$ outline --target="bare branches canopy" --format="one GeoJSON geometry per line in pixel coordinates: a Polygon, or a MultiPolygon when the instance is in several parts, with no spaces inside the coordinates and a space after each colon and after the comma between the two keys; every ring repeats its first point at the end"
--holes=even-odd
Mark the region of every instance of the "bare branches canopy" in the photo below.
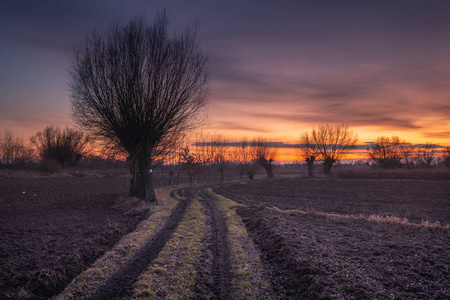
{"type": "Polygon", "coordinates": [[[431,167],[431,165],[434,159],[436,158],[437,154],[437,149],[436,145],[430,143],[426,143],[423,147],[423,148],[418,151],[418,157],[425,166],[431,167]]]}
{"type": "Polygon", "coordinates": [[[202,124],[201,112],[203,111],[209,90],[207,70],[207,58],[199,49],[196,28],[189,28],[175,32],[169,32],[167,15],[163,12],[157,15],[152,25],[147,25],[144,19],[133,19],[125,25],[114,22],[105,34],[93,33],[87,36],[74,50],[70,86],[72,97],[73,117],[75,121],[105,143],[110,149],[128,155],[133,179],[131,183],[130,195],[151,201],[154,197],[150,170],[156,157],[163,155],[173,148],[182,133],[194,129],[202,124]]]}
{"type": "Polygon", "coordinates": [[[75,166],[84,155],[88,152],[89,148],[90,138],[83,132],[68,128],[61,130],[60,128],[52,126],[47,126],[44,130],[39,132],[30,139],[40,157],[45,161],[55,161],[62,167],[75,166]]]}
{"type": "Polygon", "coordinates": [[[411,143],[401,139],[397,136],[388,137],[382,136],[383,137],[378,137],[368,150],[368,155],[370,160],[371,160],[382,168],[387,169],[391,169],[400,168],[403,162],[409,163],[408,161],[414,153],[411,143]]]}
{"type": "Polygon", "coordinates": [[[278,149],[268,140],[262,137],[258,137],[252,141],[250,150],[251,156],[253,161],[265,169],[268,177],[274,177],[273,170],[273,162],[276,161],[278,154],[278,149]]]}
{"type": "Polygon", "coordinates": [[[357,141],[358,141],[358,137],[356,133],[348,129],[348,125],[321,125],[316,129],[312,130],[310,134],[305,134],[304,137],[305,141],[304,142],[306,150],[305,151],[305,155],[309,153],[314,153],[317,158],[323,161],[325,174],[329,174],[332,166],[338,160],[343,158],[354,148],[357,141]]]}
{"type": "Polygon", "coordinates": [[[313,170],[314,161],[315,161],[317,153],[316,154],[315,146],[314,142],[312,140],[312,136],[307,132],[301,136],[300,141],[300,147],[296,149],[296,159],[302,161],[300,160],[305,160],[307,164],[308,170],[308,176],[313,177],[314,177],[313,170]]]}
{"type": "Polygon", "coordinates": [[[0,132],[0,164],[9,165],[13,165],[24,164],[31,161],[32,157],[32,153],[31,149],[24,144],[23,138],[18,136],[11,130],[5,130],[4,132],[0,132]]]}

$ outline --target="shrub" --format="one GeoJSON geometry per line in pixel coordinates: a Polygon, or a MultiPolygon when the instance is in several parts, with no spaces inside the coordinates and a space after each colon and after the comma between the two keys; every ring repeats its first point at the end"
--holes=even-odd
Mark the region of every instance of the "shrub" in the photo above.
{"type": "Polygon", "coordinates": [[[83,156],[87,154],[90,142],[90,138],[82,132],[67,127],[62,130],[58,127],[48,126],[42,132],[38,132],[35,136],[31,137],[31,142],[36,148],[39,155],[44,162],[53,161],[58,163],[62,167],[75,166],[80,161],[83,156]]]}

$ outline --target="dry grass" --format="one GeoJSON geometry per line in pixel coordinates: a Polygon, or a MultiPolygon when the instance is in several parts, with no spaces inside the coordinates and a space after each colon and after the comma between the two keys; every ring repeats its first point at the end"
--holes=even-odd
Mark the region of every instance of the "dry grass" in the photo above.
{"type": "Polygon", "coordinates": [[[111,250],[107,252],[88,269],[76,277],[56,299],[78,299],[93,289],[106,277],[111,275],[120,265],[126,261],[128,257],[132,256],[140,245],[162,226],[164,222],[169,216],[178,203],[178,201],[170,197],[171,189],[158,189],[156,191],[158,202],[163,205],[153,206],[149,218],[139,224],[137,229],[124,237],[111,250]]]}
{"type": "Polygon", "coordinates": [[[187,209],[185,215],[174,233],[172,238],[168,241],[148,270],[143,273],[134,285],[133,299],[188,299],[194,296],[197,273],[195,267],[196,262],[199,256],[205,234],[205,222],[206,216],[203,208],[198,200],[194,200],[187,209]]]}
{"type": "Polygon", "coordinates": [[[356,215],[344,215],[314,211],[306,211],[293,209],[283,210],[276,207],[272,207],[271,210],[282,213],[288,213],[311,214],[323,216],[334,219],[338,219],[359,220],[378,223],[380,224],[401,225],[415,227],[420,228],[437,229],[446,231],[450,231],[450,225],[442,225],[439,221],[433,222],[427,220],[423,220],[420,224],[411,222],[406,218],[402,218],[394,216],[383,216],[371,214],[372,215],[366,215],[362,214],[356,215]]]}
{"type": "Polygon", "coordinates": [[[237,214],[234,209],[238,204],[229,199],[214,193],[210,188],[205,191],[218,201],[219,207],[223,214],[227,223],[228,231],[228,242],[230,246],[230,252],[231,270],[233,277],[231,284],[233,288],[231,299],[262,299],[273,298],[273,291],[269,280],[260,260],[260,256],[258,251],[248,235],[246,228],[241,219],[237,214]]]}
{"type": "Polygon", "coordinates": [[[450,170],[440,169],[336,169],[333,173],[337,176],[342,178],[375,179],[409,179],[436,180],[450,180],[450,170]]]}

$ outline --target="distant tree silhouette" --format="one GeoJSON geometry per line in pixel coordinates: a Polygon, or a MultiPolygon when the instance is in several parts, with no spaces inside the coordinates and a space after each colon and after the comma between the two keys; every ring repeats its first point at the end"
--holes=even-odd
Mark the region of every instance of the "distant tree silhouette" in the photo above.
{"type": "Polygon", "coordinates": [[[67,127],[62,130],[60,128],[52,126],[47,126],[43,131],[39,132],[34,136],[30,138],[31,142],[36,148],[38,155],[45,161],[56,161],[61,167],[76,166],[83,156],[88,153],[90,140],[88,136],[82,132],[67,127]]]}
{"type": "Polygon", "coordinates": [[[176,184],[179,184],[179,175],[183,166],[182,161],[183,163],[183,156],[185,149],[181,145],[176,145],[176,147],[175,148],[170,150],[168,154],[165,156],[164,163],[165,167],[168,171],[169,175],[169,186],[172,186],[174,183],[174,176],[177,175],[176,180],[177,178],[176,184]]]}
{"type": "Polygon", "coordinates": [[[369,159],[376,163],[379,167],[386,169],[393,169],[402,167],[402,162],[411,156],[411,150],[412,146],[408,141],[402,140],[397,136],[387,137],[383,136],[377,138],[374,143],[373,142],[368,150],[369,159]]]}
{"type": "Polygon", "coordinates": [[[266,139],[261,137],[258,137],[253,140],[249,149],[253,161],[264,168],[267,174],[267,177],[274,177],[273,170],[273,162],[276,161],[278,155],[278,151],[276,147],[274,147],[273,143],[266,139]]]}
{"type": "Polygon", "coordinates": [[[230,148],[228,139],[218,134],[219,135],[214,135],[210,137],[208,144],[210,150],[209,152],[211,161],[214,165],[220,174],[220,180],[224,182],[225,176],[225,171],[230,164],[229,154],[229,148],[230,148]]]}
{"type": "Polygon", "coordinates": [[[23,138],[16,135],[10,130],[5,130],[2,134],[0,131],[0,163],[3,163],[5,165],[17,165],[24,164],[30,162],[33,156],[31,149],[24,144],[23,138]]]}
{"type": "Polygon", "coordinates": [[[314,177],[313,171],[314,163],[317,154],[316,153],[315,145],[312,141],[312,138],[309,133],[305,132],[301,137],[299,142],[300,144],[299,148],[296,149],[296,156],[297,160],[305,160],[307,164],[308,172],[308,176],[310,177],[314,177]]]}
{"type": "Polygon", "coordinates": [[[403,160],[401,161],[405,163],[403,165],[409,168],[413,168],[415,166],[414,162],[415,162],[417,158],[416,151],[412,144],[408,142],[404,142],[402,146],[403,160]]]}
{"type": "Polygon", "coordinates": [[[230,159],[231,157],[230,147],[230,143],[229,139],[219,134],[206,134],[200,133],[196,136],[196,140],[195,144],[196,148],[196,152],[204,167],[205,171],[205,177],[208,173],[207,170],[211,170],[220,173],[220,180],[223,181],[224,179],[226,169],[231,165],[230,159]]]}
{"type": "Polygon", "coordinates": [[[429,167],[431,167],[431,165],[437,154],[437,150],[436,145],[434,145],[430,143],[426,143],[421,149],[418,149],[417,154],[417,158],[419,159],[421,163],[429,167]]]}
{"type": "Polygon", "coordinates": [[[243,175],[246,174],[249,179],[253,180],[257,170],[257,165],[254,161],[251,154],[251,144],[248,140],[244,140],[239,142],[234,149],[234,159],[238,166],[239,175],[241,180],[243,179],[243,175]]]}
{"type": "Polygon", "coordinates": [[[155,196],[152,179],[152,170],[156,159],[168,154],[183,134],[203,124],[201,116],[209,90],[207,70],[207,58],[199,49],[197,38],[197,29],[191,28],[169,32],[167,13],[163,12],[157,15],[152,25],[147,25],[143,19],[133,19],[125,25],[114,22],[105,34],[92,33],[76,48],[73,54],[70,86],[72,97],[73,117],[75,121],[104,143],[111,150],[127,155],[132,176],[129,195],[154,202],[155,196]]]}
{"type": "Polygon", "coordinates": [[[200,155],[196,154],[197,153],[192,153],[188,146],[187,146],[182,149],[181,155],[181,159],[182,165],[187,174],[189,178],[190,183],[193,183],[193,179],[198,176],[201,172],[202,166],[202,161],[200,155]]]}
{"type": "Polygon", "coordinates": [[[324,169],[324,173],[328,175],[329,174],[334,163],[343,158],[354,148],[358,138],[357,134],[349,130],[347,125],[327,125],[320,125],[318,128],[311,131],[308,143],[310,152],[316,153],[316,158],[323,161],[324,169]]]}
{"type": "Polygon", "coordinates": [[[446,146],[448,147],[445,147],[442,153],[442,163],[448,168],[446,169],[450,169],[450,146],[446,146]]]}

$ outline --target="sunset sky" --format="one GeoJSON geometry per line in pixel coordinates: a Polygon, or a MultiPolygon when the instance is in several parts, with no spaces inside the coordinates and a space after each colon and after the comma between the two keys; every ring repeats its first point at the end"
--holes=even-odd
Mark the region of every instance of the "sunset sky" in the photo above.
{"type": "Polygon", "coordinates": [[[41,1],[1,0],[0,5],[0,131],[9,128],[26,138],[50,124],[61,126],[74,125],[70,119],[70,96],[67,88],[70,49],[83,35],[95,29],[102,30],[115,18],[123,21],[140,14],[151,20],[159,10],[166,8],[173,25],[182,27],[198,22],[202,49],[208,54],[210,59],[211,95],[208,102],[210,125],[204,129],[234,138],[262,136],[287,143],[296,143],[301,133],[321,124],[345,123],[359,135],[361,145],[383,135],[397,135],[414,143],[431,142],[450,146],[450,1],[414,0],[364,1],[301,1],[123,1],[115,0],[93,1],[41,1]]]}

